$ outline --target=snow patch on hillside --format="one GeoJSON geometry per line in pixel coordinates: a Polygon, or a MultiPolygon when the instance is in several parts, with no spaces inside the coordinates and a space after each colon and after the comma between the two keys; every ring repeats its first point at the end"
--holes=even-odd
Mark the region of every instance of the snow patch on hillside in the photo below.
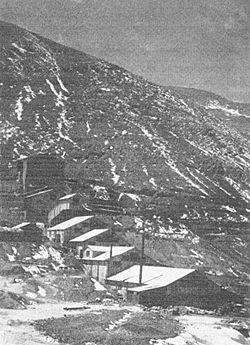
{"type": "Polygon", "coordinates": [[[50,247],[48,248],[43,245],[41,245],[38,250],[33,255],[33,259],[37,260],[44,259],[49,259],[49,258],[55,261],[59,264],[63,264],[63,259],[60,252],[55,249],[52,247],[50,247]]]}
{"type": "Polygon", "coordinates": [[[114,184],[117,184],[119,181],[120,177],[121,176],[117,174],[116,171],[116,166],[111,158],[109,158],[109,162],[111,166],[111,172],[113,176],[112,181],[113,179],[114,184]]]}
{"type": "Polygon", "coordinates": [[[155,188],[157,188],[158,187],[156,183],[154,178],[150,178],[149,181],[153,186],[155,188]]]}
{"type": "Polygon", "coordinates": [[[87,131],[88,134],[91,130],[88,120],[86,123],[87,131]]]}
{"type": "Polygon", "coordinates": [[[236,211],[234,207],[231,207],[226,205],[222,205],[221,208],[226,210],[232,213],[236,213],[236,211]]]}
{"type": "Polygon", "coordinates": [[[26,85],[28,86],[24,86],[24,89],[27,93],[26,98],[25,96],[24,100],[26,103],[30,103],[36,96],[33,90],[32,90],[30,85],[26,85]]]}
{"type": "Polygon", "coordinates": [[[56,97],[57,98],[56,105],[59,106],[64,106],[63,100],[67,100],[67,97],[64,96],[61,91],[57,92],[54,85],[53,86],[52,82],[47,79],[46,78],[46,82],[49,86],[51,90],[56,97]]]}
{"type": "MultiPolygon", "coordinates": [[[[192,172],[188,167],[187,170],[190,174],[191,176],[195,178],[197,182],[201,184],[201,185],[209,190],[209,188],[193,173],[195,172],[192,172]]],[[[206,193],[204,194],[209,195],[208,193],[204,191],[203,193],[206,193]]],[[[196,173],[199,174],[198,170],[196,170],[196,173]]]]}
{"type": "Polygon", "coordinates": [[[203,152],[206,156],[210,155],[211,157],[211,153],[205,150],[196,144],[192,141],[189,140],[185,138],[184,140],[190,144],[192,146],[203,152]]]}
{"type": "Polygon", "coordinates": [[[232,195],[223,188],[218,184],[211,180],[211,179],[204,175],[205,178],[211,183],[226,194],[231,197],[232,195]]]}
{"type": "Polygon", "coordinates": [[[148,176],[149,175],[148,172],[147,168],[144,164],[142,167],[144,173],[148,176]]]}
{"type": "Polygon", "coordinates": [[[68,89],[65,87],[62,81],[58,75],[56,75],[57,80],[62,90],[68,93],[69,93],[68,89]]]}
{"type": "Polygon", "coordinates": [[[120,193],[119,197],[118,198],[118,202],[122,197],[123,196],[127,196],[136,202],[137,205],[137,202],[141,201],[141,199],[137,194],[127,193],[120,193]]]}
{"type": "MultiPolygon", "coordinates": [[[[153,147],[155,147],[166,160],[165,161],[166,164],[180,176],[183,178],[190,184],[195,188],[202,192],[203,194],[208,195],[208,193],[196,183],[191,180],[190,178],[185,175],[179,170],[174,162],[170,159],[169,154],[169,153],[166,148],[167,146],[167,141],[162,139],[156,135],[151,134],[145,127],[137,123],[130,121],[132,123],[141,130],[144,134],[152,143],[153,147]]],[[[199,178],[195,177],[196,181],[199,178]]],[[[204,186],[204,182],[199,182],[202,183],[204,186]]]]}
{"type": "Polygon", "coordinates": [[[106,200],[110,200],[110,196],[109,196],[108,192],[105,187],[97,185],[93,186],[93,191],[95,191],[95,196],[93,197],[100,199],[106,200]]]}
{"type": "Polygon", "coordinates": [[[202,192],[203,194],[208,195],[208,193],[201,188],[198,184],[194,183],[191,179],[186,176],[181,172],[180,171],[176,166],[174,163],[170,163],[166,162],[166,164],[174,170],[178,175],[182,177],[190,184],[195,188],[202,192]]]}
{"type": "Polygon", "coordinates": [[[18,47],[18,44],[14,43],[11,44],[23,54],[26,52],[27,52],[27,50],[23,48],[22,49],[19,45],[18,47]]]}
{"type": "Polygon", "coordinates": [[[206,107],[204,108],[209,109],[221,110],[228,116],[244,117],[250,119],[250,116],[249,116],[245,114],[241,114],[238,109],[233,109],[231,107],[230,109],[228,105],[224,106],[220,105],[218,101],[210,101],[206,106],[206,107]]]}
{"type": "Polygon", "coordinates": [[[241,195],[244,200],[248,202],[250,199],[250,195],[249,191],[245,190],[243,190],[241,186],[235,181],[232,179],[228,177],[225,178],[228,183],[241,195]]]}
{"type": "Polygon", "coordinates": [[[16,136],[20,134],[24,134],[23,132],[19,130],[19,127],[15,126],[14,126],[7,120],[6,119],[5,123],[1,123],[1,130],[2,138],[6,141],[13,137],[14,136],[16,136]]]}
{"type": "Polygon", "coordinates": [[[16,102],[15,108],[15,112],[17,116],[18,121],[21,121],[22,119],[23,108],[22,99],[23,98],[21,94],[16,102]]]}
{"type": "Polygon", "coordinates": [[[141,229],[143,227],[143,223],[144,223],[142,219],[138,217],[134,217],[134,220],[136,225],[136,229],[141,229]]]}

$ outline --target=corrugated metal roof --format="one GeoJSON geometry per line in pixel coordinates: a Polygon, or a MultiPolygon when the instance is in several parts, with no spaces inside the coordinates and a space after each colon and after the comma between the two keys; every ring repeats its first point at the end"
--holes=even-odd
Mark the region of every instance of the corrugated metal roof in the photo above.
{"type": "Polygon", "coordinates": [[[72,242],[83,242],[87,241],[87,240],[95,237],[105,232],[109,231],[109,229],[94,229],[90,231],[75,238],[69,241],[72,242]]]}
{"type": "Polygon", "coordinates": [[[25,222],[21,223],[11,228],[14,229],[20,229],[30,224],[30,222],[25,222]]]}
{"type": "MultiPolygon", "coordinates": [[[[195,271],[194,269],[188,269],[167,267],[157,266],[148,266],[144,265],[142,271],[142,283],[143,285],[128,289],[131,291],[139,292],[167,286],[180,279],[195,271]]],[[[134,283],[139,283],[139,277],[140,265],[135,265],[111,277],[107,278],[107,280],[123,282],[134,283]]]]}
{"type": "Polygon", "coordinates": [[[63,222],[56,225],[47,229],[47,230],[51,231],[52,230],[65,230],[73,226],[83,222],[93,217],[92,215],[90,216],[81,216],[75,217],[63,222]]]}
{"type": "Polygon", "coordinates": [[[74,194],[69,194],[58,199],[61,200],[67,200],[75,196],[77,193],[72,193],[74,194]]]}
{"type": "MultiPolygon", "coordinates": [[[[85,259],[95,261],[93,260],[104,261],[110,259],[110,246],[101,246],[89,245],[88,248],[96,252],[101,252],[101,254],[92,258],[83,258],[85,259]]],[[[135,248],[134,247],[122,246],[113,246],[112,249],[112,257],[118,256],[126,253],[127,252],[128,252],[135,248]]]]}

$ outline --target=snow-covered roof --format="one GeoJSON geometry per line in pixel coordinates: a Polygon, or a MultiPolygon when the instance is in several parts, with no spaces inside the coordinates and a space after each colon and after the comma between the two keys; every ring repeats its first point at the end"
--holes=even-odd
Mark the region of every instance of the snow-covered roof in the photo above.
{"type": "MultiPolygon", "coordinates": [[[[100,252],[100,255],[98,255],[94,257],[88,257],[87,260],[93,260],[104,261],[110,259],[110,246],[100,246],[90,245],[86,248],[88,248],[94,252],[100,252]]],[[[134,249],[134,247],[124,246],[113,246],[112,249],[112,257],[118,256],[126,253],[134,249]]]]}
{"type": "Polygon", "coordinates": [[[109,231],[109,229],[94,229],[90,231],[75,238],[69,241],[72,242],[84,242],[101,234],[105,232],[109,231]]]}
{"type": "Polygon", "coordinates": [[[74,194],[69,194],[64,196],[58,199],[61,200],[66,200],[70,199],[76,195],[76,193],[72,193],[74,194]]]}
{"type": "MultiPolygon", "coordinates": [[[[142,283],[143,285],[128,289],[131,291],[139,292],[167,286],[180,279],[195,271],[194,269],[188,269],[167,267],[157,266],[148,266],[144,265],[142,269],[142,283]]],[[[107,278],[107,280],[125,282],[139,284],[139,279],[140,265],[135,265],[111,277],[107,278]]]]}
{"type": "Polygon", "coordinates": [[[94,216],[77,216],[79,217],[75,217],[63,222],[56,225],[47,229],[50,231],[55,230],[65,230],[72,227],[73,226],[81,223],[93,217],[94,216]]]}
{"type": "Polygon", "coordinates": [[[30,224],[30,222],[24,222],[22,223],[21,223],[11,228],[14,230],[15,229],[20,229],[30,224]]]}

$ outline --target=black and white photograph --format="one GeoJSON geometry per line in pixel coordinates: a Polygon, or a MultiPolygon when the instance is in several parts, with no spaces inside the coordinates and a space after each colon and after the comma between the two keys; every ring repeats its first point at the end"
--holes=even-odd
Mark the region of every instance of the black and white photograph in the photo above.
{"type": "Polygon", "coordinates": [[[250,345],[250,7],[250,0],[0,0],[0,345],[250,345]]]}

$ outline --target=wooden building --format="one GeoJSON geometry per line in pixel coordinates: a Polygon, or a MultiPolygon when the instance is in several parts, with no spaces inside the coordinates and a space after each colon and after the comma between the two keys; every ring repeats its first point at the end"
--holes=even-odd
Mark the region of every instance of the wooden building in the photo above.
{"type": "Polygon", "coordinates": [[[46,188],[44,189],[38,190],[34,193],[30,193],[26,195],[23,195],[23,196],[25,207],[26,220],[29,221],[34,222],[34,221],[46,223],[47,224],[48,215],[49,211],[53,205],[54,203],[55,193],[53,189],[51,188],[46,188]]]}
{"type": "Polygon", "coordinates": [[[135,262],[139,262],[139,254],[134,247],[122,246],[104,246],[100,246],[90,245],[83,251],[81,261],[84,265],[84,266],[92,277],[101,282],[104,283],[108,275],[114,274],[131,266],[135,262]]]}
{"type": "Polygon", "coordinates": [[[107,228],[105,229],[94,229],[87,232],[70,240],[70,243],[72,247],[76,249],[76,252],[79,258],[83,258],[83,252],[87,247],[89,245],[103,245],[106,243],[110,243],[110,236],[111,230],[107,228]]]}
{"type": "Polygon", "coordinates": [[[17,242],[29,242],[42,243],[44,239],[42,226],[39,225],[41,224],[27,222],[23,222],[7,230],[1,231],[0,232],[0,241],[17,242]]]}
{"type": "Polygon", "coordinates": [[[48,214],[48,222],[51,226],[52,221],[57,217],[58,217],[60,213],[64,211],[64,210],[77,209],[79,205],[79,196],[76,194],[78,193],[73,193],[69,194],[59,198],[59,199],[56,203],[51,209],[48,214]]]}
{"type": "Polygon", "coordinates": [[[74,217],[56,225],[47,229],[47,237],[52,241],[60,243],[63,245],[68,244],[69,241],[76,236],[84,233],[90,231],[90,225],[89,220],[94,217],[91,215],[89,216],[82,216],[74,217]]]}
{"type": "Polygon", "coordinates": [[[242,303],[243,298],[222,288],[207,278],[204,274],[193,269],[174,268],[159,266],[143,266],[142,271],[142,285],[139,284],[139,277],[140,265],[135,265],[117,274],[106,279],[106,283],[121,288],[127,288],[127,300],[147,306],[159,306],[166,307],[170,305],[183,305],[211,309],[215,308],[227,302],[235,302],[242,303]]]}
{"type": "Polygon", "coordinates": [[[17,222],[25,220],[32,221],[36,220],[47,223],[47,218],[49,210],[53,207],[52,193],[48,193],[53,191],[56,200],[57,195],[61,195],[64,189],[64,163],[61,158],[51,154],[35,154],[30,156],[21,158],[13,162],[12,157],[4,158],[0,158],[0,218],[1,224],[12,225],[17,222]]]}
{"type": "Polygon", "coordinates": [[[18,160],[17,164],[17,168],[20,181],[24,192],[33,191],[39,188],[46,186],[55,186],[64,183],[64,164],[63,160],[55,155],[49,154],[41,154],[32,155],[18,160]]]}
{"type": "Polygon", "coordinates": [[[0,157],[0,225],[10,227],[19,222],[21,222],[25,219],[24,206],[23,198],[19,194],[21,187],[20,183],[18,180],[18,175],[17,171],[16,166],[11,160],[12,156],[7,159],[4,156],[4,152],[1,152],[0,157]]]}

